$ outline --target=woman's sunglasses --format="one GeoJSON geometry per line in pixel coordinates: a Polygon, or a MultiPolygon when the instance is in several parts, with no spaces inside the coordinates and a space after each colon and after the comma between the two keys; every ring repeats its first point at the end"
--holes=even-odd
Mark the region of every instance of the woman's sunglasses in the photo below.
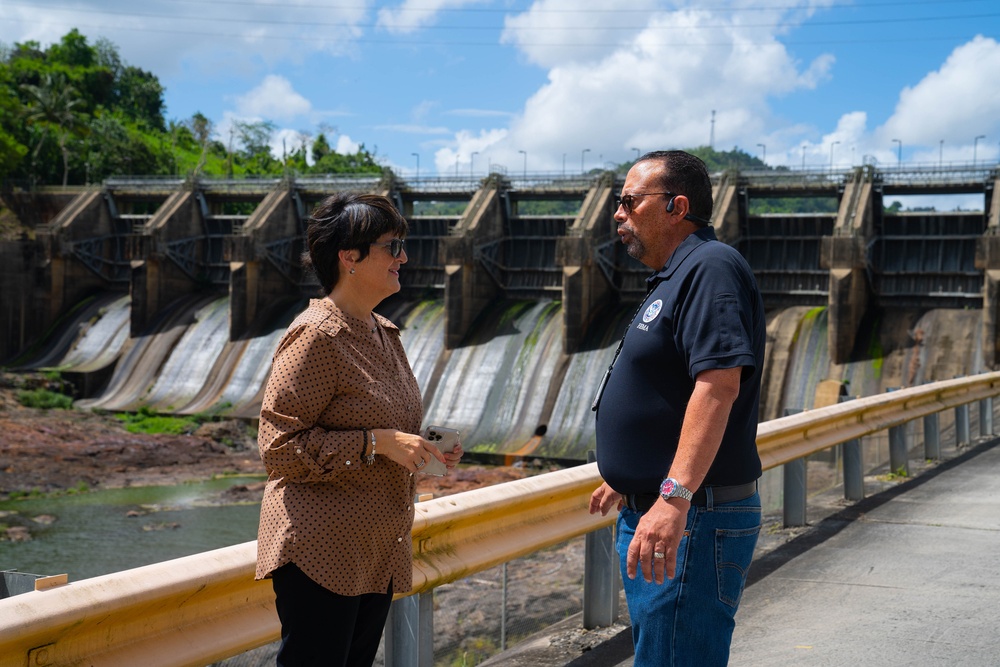
{"type": "Polygon", "coordinates": [[[394,258],[398,258],[404,249],[405,241],[399,238],[392,238],[389,242],[381,243],[373,243],[372,246],[388,248],[390,255],[394,258]]]}

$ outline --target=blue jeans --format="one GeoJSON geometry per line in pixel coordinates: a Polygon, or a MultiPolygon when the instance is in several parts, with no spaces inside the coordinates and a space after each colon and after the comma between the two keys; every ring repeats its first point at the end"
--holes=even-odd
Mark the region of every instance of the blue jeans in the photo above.
{"type": "Polygon", "coordinates": [[[616,541],[624,587],[632,625],[634,649],[634,667],[726,666],[736,615],[761,526],[761,509],[759,493],[745,499],[720,505],[692,506],[688,513],[686,530],[678,549],[675,577],[659,585],[645,581],[640,570],[634,580],[627,577],[627,550],[642,514],[623,507],[617,520],[616,541]]]}

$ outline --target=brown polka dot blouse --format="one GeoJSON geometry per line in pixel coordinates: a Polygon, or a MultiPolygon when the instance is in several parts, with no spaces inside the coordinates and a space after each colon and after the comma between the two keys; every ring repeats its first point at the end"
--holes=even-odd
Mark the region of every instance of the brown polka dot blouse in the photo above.
{"type": "Polygon", "coordinates": [[[261,508],[256,578],[266,578],[278,567],[292,561],[313,580],[337,594],[350,596],[387,591],[391,579],[394,593],[409,591],[412,585],[412,549],[410,532],[414,515],[415,480],[405,468],[378,454],[370,467],[364,460],[364,429],[391,428],[418,434],[423,416],[420,391],[405,354],[397,327],[376,313],[379,336],[372,336],[370,325],[343,312],[327,299],[315,299],[292,323],[276,349],[262,404],[258,442],[268,477],[261,508]]]}

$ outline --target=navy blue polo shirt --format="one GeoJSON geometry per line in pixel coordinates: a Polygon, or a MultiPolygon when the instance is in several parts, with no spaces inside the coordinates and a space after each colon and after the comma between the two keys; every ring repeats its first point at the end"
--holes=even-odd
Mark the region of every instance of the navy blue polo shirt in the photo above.
{"type": "Polygon", "coordinates": [[[625,334],[624,342],[599,403],[596,419],[597,459],[602,478],[619,493],[656,493],[674,458],[685,410],[697,375],[704,370],[742,367],[742,382],[718,454],[705,479],[704,485],[736,485],[756,480],[762,472],[756,445],[761,373],[764,361],[765,321],[763,304],[753,272],[737,250],[716,240],[713,228],[705,227],[688,236],[673,253],[664,268],[649,278],[651,289],[625,334]]]}

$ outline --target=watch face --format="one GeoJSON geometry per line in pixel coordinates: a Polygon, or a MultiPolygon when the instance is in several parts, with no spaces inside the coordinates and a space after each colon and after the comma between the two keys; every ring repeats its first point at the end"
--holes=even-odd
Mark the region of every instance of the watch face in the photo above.
{"type": "Polygon", "coordinates": [[[673,479],[667,478],[662,482],[661,489],[661,494],[669,496],[673,494],[676,488],[676,485],[673,479]]]}

